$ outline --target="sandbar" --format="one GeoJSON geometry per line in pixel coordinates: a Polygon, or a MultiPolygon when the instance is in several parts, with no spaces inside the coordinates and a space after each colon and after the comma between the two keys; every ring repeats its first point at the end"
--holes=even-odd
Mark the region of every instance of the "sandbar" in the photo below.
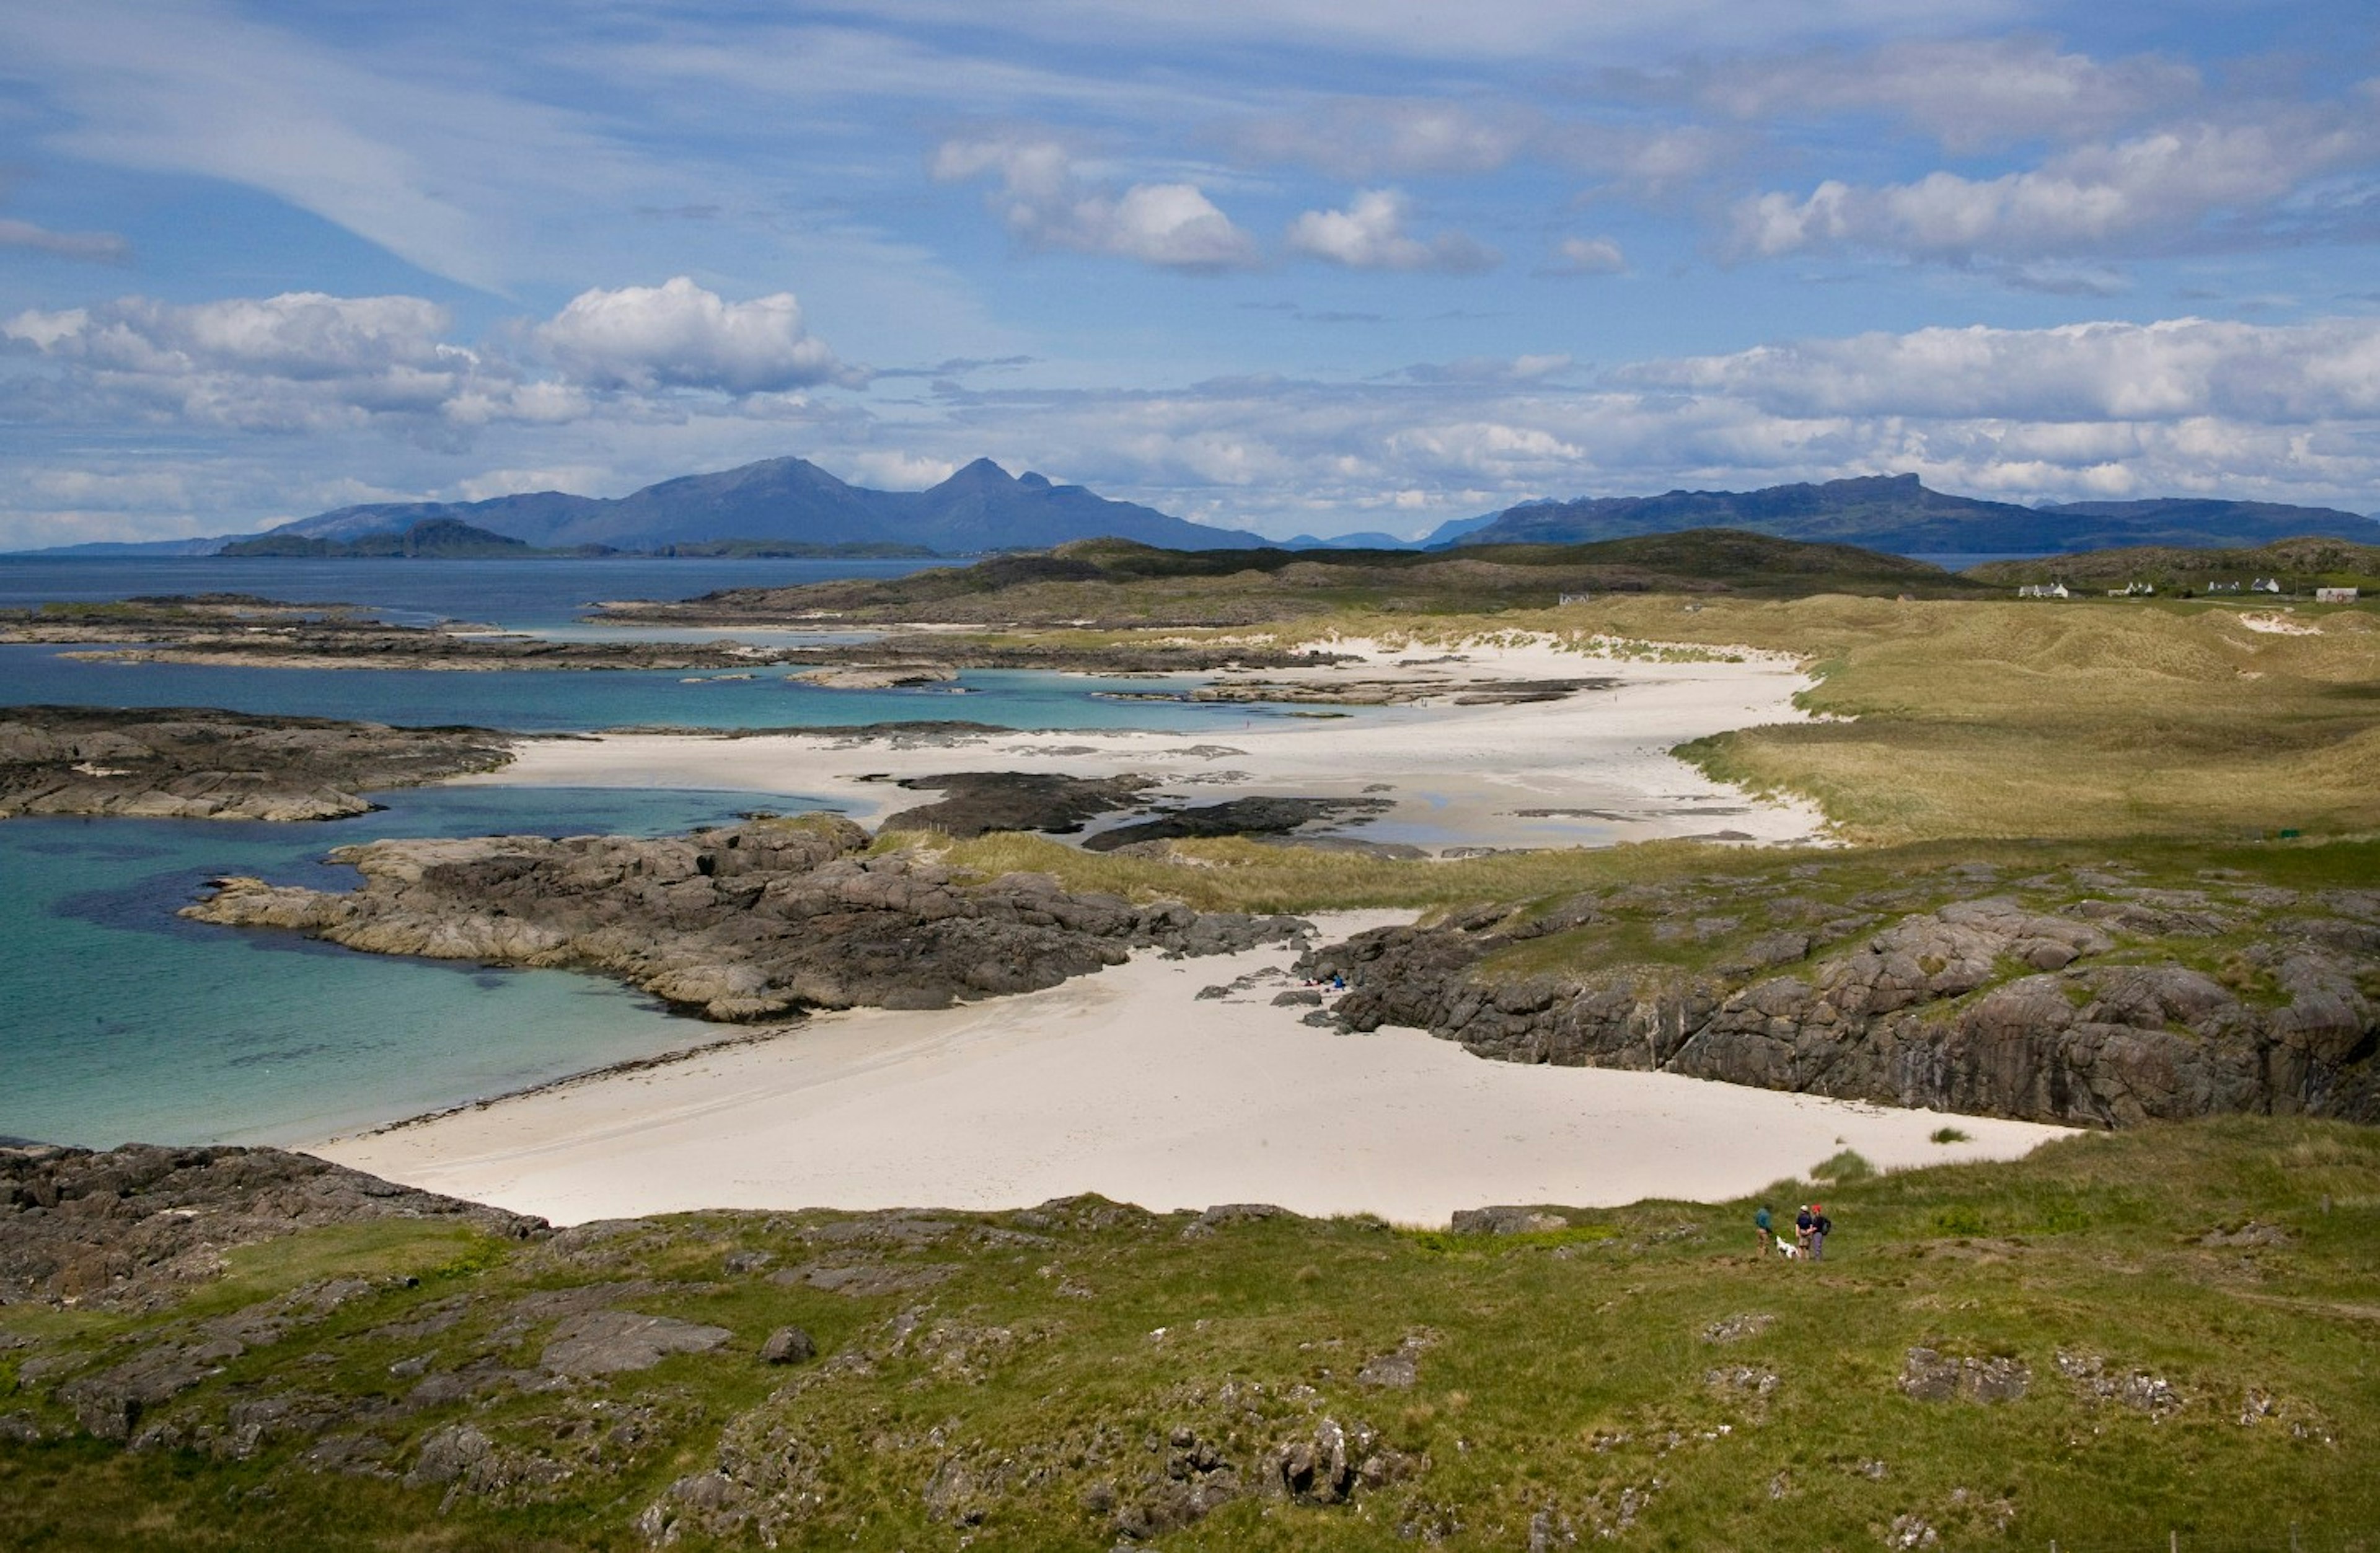
{"type": "MultiPolygon", "coordinates": [[[[1302,1023],[1306,1008],[1273,1004],[1294,952],[1279,947],[1173,961],[1152,953],[1047,990],[933,1012],[856,1011],[825,1015],[780,1038],[551,1087],[411,1124],[311,1146],[310,1152],[389,1178],[566,1223],[701,1208],[1012,1208],[1087,1191],[1160,1210],[1260,1201],[1314,1216],[1369,1212],[1400,1223],[1443,1226],[1456,1208],[1500,1204],[1616,1205],[1653,1197],[1718,1201],[1755,1192],[1851,1147],[1881,1168],[2019,1156],[2067,1129],[1998,1119],[1959,1118],[1963,1142],[1932,1143],[1942,1115],[1650,1074],[1486,1062],[1415,1029],[1346,1036],[1302,1023]],[[1220,999],[1199,990],[1270,972],[1274,977],[1220,999]]],[[[1341,912],[1316,919],[1330,939],[1404,916],[1341,912]]]]}
{"type": "Polygon", "coordinates": [[[1259,678],[1327,686],[1334,679],[1611,679],[1613,685],[1551,702],[1464,706],[1450,696],[1335,721],[1254,713],[1197,734],[1118,730],[854,734],[614,734],[526,743],[509,768],[463,782],[533,785],[697,788],[818,796],[867,823],[933,797],[897,787],[898,780],[959,770],[1003,770],[1099,778],[1134,772],[1157,779],[1166,799],[1196,805],[1248,795],[1388,798],[1394,807],[1344,833],[1440,852],[1448,848],[1566,846],[1696,836],[1774,843],[1821,838],[1825,817],[1804,801],[1755,797],[1704,775],[1668,753],[1677,744],[1734,728],[1808,720],[1792,698],[1813,682],[1791,658],[1736,649],[1731,661],[1665,661],[1582,654],[1544,637],[1516,637],[1446,649],[1347,639],[1327,644],[1361,661],[1330,668],[1264,671],[1259,678]]]}

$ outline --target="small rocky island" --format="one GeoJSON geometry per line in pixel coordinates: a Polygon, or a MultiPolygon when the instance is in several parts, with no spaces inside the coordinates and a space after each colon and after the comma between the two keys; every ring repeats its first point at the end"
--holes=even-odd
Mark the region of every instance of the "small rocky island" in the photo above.
{"type": "Polygon", "coordinates": [[[373,809],[364,792],[424,784],[466,773],[497,770],[513,759],[512,736],[471,727],[408,728],[307,717],[252,715],[211,709],[117,709],[56,706],[0,707],[0,816],[78,815],[290,821],[346,818],[373,809]]]}

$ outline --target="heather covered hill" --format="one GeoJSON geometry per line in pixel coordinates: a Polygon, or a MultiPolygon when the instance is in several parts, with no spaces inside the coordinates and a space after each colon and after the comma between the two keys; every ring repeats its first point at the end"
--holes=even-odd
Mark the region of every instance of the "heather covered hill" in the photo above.
{"type": "Polygon", "coordinates": [[[2296,592],[2313,586],[2359,586],[2368,590],[2380,586],[2380,543],[2358,544],[2348,540],[2308,536],[2250,548],[2125,547],[2023,561],[1990,563],[1969,569],[1963,575],[1975,580],[2009,586],[2056,581],[2094,586],[2119,586],[2138,580],[2170,590],[2271,579],[2296,592]]]}
{"type": "Polygon", "coordinates": [[[715,621],[829,614],[859,619],[965,622],[1097,622],[1139,625],[1245,624],[1342,610],[1379,610],[1397,613],[1482,613],[1555,606],[1564,598],[1618,592],[1797,597],[1824,592],[1954,598],[1981,595],[1985,588],[1926,564],[1843,545],[1803,543],[1741,531],[1704,530],[1580,545],[1472,546],[1452,552],[1250,549],[1184,552],[1118,540],[1083,541],[1035,554],[996,556],[965,567],[930,569],[895,578],[843,580],[792,588],[723,590],[679,604],[638,607],[639,619],[715,621]]]}
{"type": "Polygon", "coordinates": [[[2380,523],[2349,511],[2193,498],[2026,506],[1941,492],[1925,486],[1914,473],[1786,485],[1748,491],[1673,491],[1658,495],[1539,502],[1515,506],[1454,541],[1463,547],[1524,542],[1574,543],[1720,525],[1800,540],[1837,541],[1904,553],[1969,553],[2079,551],[2138,544],[2200,546],[2258,544],[2310,533],[2380,542],[2380,523]]]}
{"type": "Polygon", "coordinates": [[[2337,1123],[2246,1117],[2070,1138],[2021,1161],[1879,1172],[1848,1150],[1766,1192],[1784,1210],[1819,1196],[1837,1231],[1816,1266],[1755,1256],[1750,1214],[1759,1201],[1488,1208],[1439,1231],[1235,1205],[1165,1214],[1083,1195],[1007,1213],[713,1212],[548,1228],[270,1150],[0,1151],[0,1543],[13,1547],[614,1548],[1199,1547],[1263,1549],[1614,1547],[2283,1547],[2344,1550],[2380,1518],[2370,1353],[2380,1132],[2337,1123]]]}

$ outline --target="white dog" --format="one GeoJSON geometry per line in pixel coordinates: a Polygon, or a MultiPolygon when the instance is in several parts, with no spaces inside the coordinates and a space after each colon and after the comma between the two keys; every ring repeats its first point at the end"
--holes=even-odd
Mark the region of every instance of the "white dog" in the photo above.
{"type": "Polygon", "coordinates": [[[1781,1236],[1777,1236],[1776,1241],[1779,1255],[1790,1259],[1797,1259],[1803,1256],[1803,1253],[1802,1249],[1795,1242],[1781,1236]]]}

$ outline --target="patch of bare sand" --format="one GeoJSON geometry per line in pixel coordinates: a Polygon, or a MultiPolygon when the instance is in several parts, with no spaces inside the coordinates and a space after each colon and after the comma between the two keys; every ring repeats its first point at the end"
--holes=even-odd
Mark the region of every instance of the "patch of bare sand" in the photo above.
{"type": "Polygon", "coordinates": [[[1167,799],[1196,805],[1247,795],[1388,798],[1394,807],[1346,834],[1425,846],[1556,846],[1710,835],[1772,843],[1813,838],[1824,830],[1824,817],[1803,801],[1758,799],[1706,777],[1668,753],[1677,744],[1730,729],[1806,719],[1791,698],[1811,683],[1788,658],[1745,652],[1738,661],[1665,662],[1585,656],[1538,638],[1446,649],[1401,649],[1366,640],[1333,644],[1364,661],[1325,669],[1266,671],[1262,678],[1326,686],[1335,679],[1405,678],[1419,683],[1609,677],[1614,685],[1548,703],[1460,706],[1449,696],[1411,707],[1371,709],[1343,722],[1250,713],[1196,734],[1108,730],[1019,733],[853,735],[621,734],[528,743],[506,770],[462,781],[513,784],[708,788],[820,797],[869,824],[890,811],[932,799],[894,785],[901,779],[964,770],[1002,770],[1099,777],[1137,772],[1157,779],[1167,799]]]}
{"type": "MultiPolygon", "coordinates": [[[[2062,1129],[1994,1119],[1961,1119],[1967,1142],[1929,1142],[1942,1117],[1652,1074],[1515,1065],[1479,1060],[1415,1030],[1346,1037],[1301,1023],[1304,1008],[1271,1003],[1293,954],[1281,948],[1180,962],[1150,956],[1043,991],[931,1013],[862,1011],[822,1017],[788,1037],[554,1087],[419,1123],[317,1146],[312,1152],[392,1179],[566,1222],[709,1207],[1014,1207],[1086,1190],[1161,1209],[1261,1200],[1313,1215],[1372,1212],[1408,1224],[1444,1224],[1454,1209],[1496,1203],[1620,1204],[1654,1195],[1710,1201],[1746,1194],[1852,1147],[1881,1167],[2019,1156],[2062,1129]],[[1225,1000],[1196,995],[1246,976],[1259,979],[1225,1000]]],[[[1320,919],[1332,937],[1402,916],[1347,913],[1320,919]]]]}

